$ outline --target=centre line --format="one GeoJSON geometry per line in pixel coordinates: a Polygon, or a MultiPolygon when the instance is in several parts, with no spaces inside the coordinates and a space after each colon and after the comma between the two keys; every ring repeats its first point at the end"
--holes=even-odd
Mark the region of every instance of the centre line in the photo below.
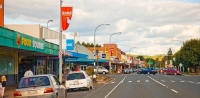
{"type": "Polygon", "coordinates": [[[171,89],[173,92],[178,93],[176,90],[172,89],[171,89]]]}
{"type": "Polygon", "coordinates": [[[119,85],[124,81],[127,76],[127,74],[122,81],[120,81],[109,93],[103,98],[107,98],[119,85]]]}

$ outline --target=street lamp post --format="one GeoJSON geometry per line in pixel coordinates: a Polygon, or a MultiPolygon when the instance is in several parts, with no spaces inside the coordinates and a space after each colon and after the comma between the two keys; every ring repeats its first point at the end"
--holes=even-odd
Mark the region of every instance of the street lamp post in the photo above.
{"type": "Polygon", "coordinates": [[[94,68],[96,64],[95,60],[96,62],[96,48],[95,43],[96,31],[98,28],[99,27],[103,25],[111,25],[107,23],[108,24],[101,24],[97,26],[94,32],[94,68]]]}
{"type": "Polygon", "coordinates": [[[178,41],[182,43],[183,45],[184,43],[184,41],[178,40],[173,40],[172,38],[172,41],[178,41]]]}
{"type": "MultiPolygon", "coordinates": [[[[121,32],[116,32],[118,33],[114,33],[110,35],[109,43],[111,44],[111,39],[112,35],[119,34],[121,34],[121,32]]],[[[110,55],[109,66],[109,71],[111,74],[111,62],[110,59],[111,61],[111,57],[110,55]]],[[[109,44],[109,48],[110,50],[110,46],[109,44]]]]}
{"type": "MultiPolygon", "coordinates": [[[[134,48],[135,48],[137,47],[132,47],[131,49],[130,47],[129,54],[130,55],[130,51],[134,48]]],[[[129,63],[129,67],[130,69],[130,65],[129,63]]],[[[130,58],[130,56],[128,57],[130,58]]]]}
{"type": "MultiPolygon", "coordinates": [[[[60,0],[60,27],[59,40],[59,52],[60,50],[59,55],[60,55],[60,51],[62,53],[62,7],[61,9],[62,5],[62,0],[60,0]]],[[[59,80],[62,84],[62,57],[63,56],[59,56],[59,80]]],[[[62,55],[63,54],[61,54],[61,55],[62,55]]]]}
{"type": "Polygon", "coordinates": [[[49,22],[53,22],[53,20],[48,20],[47,24],[47,28],[48,30],[48,26],[49,22]]]}
{"type": "Polygon", "coordinates": [[[121,34],[121,32],[119,32],[111,34],[109,42],[111,45],[111,39],[112,35],[119,34],[121,34]]]}

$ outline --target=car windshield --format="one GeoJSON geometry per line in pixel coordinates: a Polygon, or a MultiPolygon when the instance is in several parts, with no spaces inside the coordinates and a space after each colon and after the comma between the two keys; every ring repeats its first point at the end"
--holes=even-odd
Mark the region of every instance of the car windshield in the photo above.
{"type": "Polygon", "coordinates": [[[80,79],[85,79],[85,77],[83,73],[72,73],[68,75],[67,80],[71,80],[80,79]]]}
{"type": "Polygon", "coordinates": [[[22,78],[19,83],[18,88],[18,89],[21,88],[26,88],[40,86],[49,86],[50,84],[49,78],[46,76],[40,76],[38,77],[32,77],[22,78]]]}

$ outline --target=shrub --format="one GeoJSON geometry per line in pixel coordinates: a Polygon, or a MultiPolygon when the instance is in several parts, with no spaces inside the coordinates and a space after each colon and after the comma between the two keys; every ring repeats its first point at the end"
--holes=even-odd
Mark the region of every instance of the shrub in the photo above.
{"type": "Polygon", "coordinates": [[[89,67],[85,70],[88,75],[91,76],[94,74],[94,68],[93,67],[89,67]]]}

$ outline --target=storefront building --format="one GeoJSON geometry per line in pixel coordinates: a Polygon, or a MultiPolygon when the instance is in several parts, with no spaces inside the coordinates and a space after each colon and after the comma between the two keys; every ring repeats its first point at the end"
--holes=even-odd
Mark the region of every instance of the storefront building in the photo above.
{"type": "Polygon", "coordinates": [[[40,58],[38,57],[43,56],[46,58],[53,56],[57,56],[58,55],[59,47],[58,45],[50,43],[44,40],[33,37],[16,31],[11,30],[6,28],[0,27],[0,63],[1,61],[0,68],[0,75],[6,75],[7,77],[8,84],[13,84],[17,83],[20,78],[23,77],[24,72],[29,68],[35,73],[33,74],[42,74],[47,73],[47,69],[48,59],[40,58]]]}

